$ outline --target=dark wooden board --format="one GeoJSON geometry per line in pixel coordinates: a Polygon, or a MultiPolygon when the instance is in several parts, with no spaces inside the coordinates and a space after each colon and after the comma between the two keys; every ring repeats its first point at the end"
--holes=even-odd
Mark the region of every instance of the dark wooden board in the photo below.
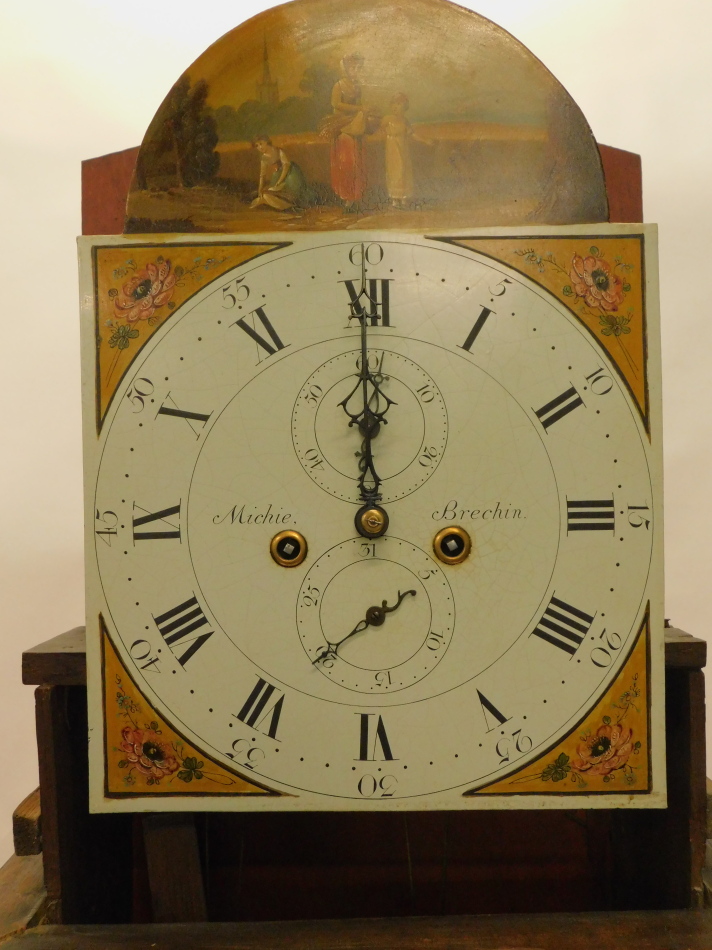
{"type": "Polygon", "coordinates": [[[143,816],[144,841],[154,921],[166,923],[208,921],[195,820],[193,815],[187,814],[168,813],[143,816]]]}
{"type": "Polygon", "coordinates": [[[86,683],[85,626],[79,626],[26,650],[22,655],[22,682],[27,685],[60,686],[82,685],[86,683]]]}
{"type": "Polygon", "coordinates": [[[665,664],[667,668],[697,670],[705,667],[707,656],[707,641],[696,638],[677,628],[670,626],[665,628],[665,664]]]}
{"type": "Polygon", "coordinates": [[[712,913],[679,911],[675,912],[649,912],[471,917],[443,917],[221,924],[146,925],[105,927],[39,927],[12,939],[2,946],[8,950],[163,950],[337,950],[565,950],[708,950],[712,945],[712,913]]]}
{"type": "Polygon", "coordinates": [[[35,855],[42,852],[41,819],[40,791],[38,787],[19,804],[13,813],[13,835],[15,854],[19,856],[35,855]]]}

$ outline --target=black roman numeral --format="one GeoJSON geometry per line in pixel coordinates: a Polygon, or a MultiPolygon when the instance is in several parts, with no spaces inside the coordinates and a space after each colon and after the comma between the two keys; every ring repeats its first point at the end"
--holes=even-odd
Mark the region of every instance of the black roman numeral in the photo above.
{"type": "Polygon", "coordinates": [[[360,716],[360,736],[359,761],[376,761],[376,746],[380,745],[381,753],[380,758],[384,760],[394,760],[382,717],[378,714],[375,732],[371,728],[371,720],[375,718],[375,714],[355,714],[360,716]]]}
{"type": "Polygon", "coordinates": [[[569,654],[573,656],[583,641],[593,622],[594,617],[552,596],[549,604],[531,635],[536,636],[569,654]]]}
{"type": "Polygon", "coordinates": [[[488,318],[495,312],[486,307],[482,306],[481,311],[476,321],[461,348],[471,353],[471,348],[485,324],[488,318]]]}
{"type": "Polygon", "coordinates": [[[487,733],[491,732],[508,721],[512,717],[507,717],[498,710],[491,701],[478,690],[477,693],[482,709],[483,715],[487,729],[487,733]]]}
{"type": "Polygon", "coordinates": [[[534,410],[545,430],[568,414],[579,406],[584,405],[583,401],[575,388],[572,386],[538,410],[534,410]]]}
{"type": "Polygon", "coordinates": [[[364,316],[368,318],[372,326],[380,325],[385,327],[390,325],[390,287],[391,279],[377,279],[369,278],[366,282],[366,291],[363,295],[356,288],[355,282],[351,280],[339,281],[345,285],[349,295],[350,319],[356,318],[360,321],[364,316]]]}
{"type": "Polygon", "coordinates": [[[214,634],[212,630],[200,633],[195,632],[208,625],[208,621],[198,603],[195,595],[188,600],[158,616],[153,615],[155,623],[165,642],[171,649],[183,667],[207,641],[214,634]],[[180,655],[175,651],[189,643],[185,652],[180,655]]]}
{"type": "Polygon", "coordinates": [[[270,339],[268,340],[248,321],[247,317],[241,317],[234,325],[238,326],[262,349],[266,352],[268,356],[274,355],[279,350],[285,348],[285,344],[281,340],[268,317],[263,307],[257,307],[249,316],[255,316],[270,339]]]}
{"type": "Polygon", "coordinates": [[[567,499],[567,533],[574,531],[615,531],[615,512],[613,499],[599,500],[571,500],[567,499]]]}
{"type": "Polygon", "coordinates": [[[165,539],[181,539],[181,534],[179,521],[180,517],[181,503],[177,505],[152,513],[134,503],[134,511],[139,510],[146,513],[139,517],[133,516],[133,541],[165,539]],[[162,523],[163,527],[159,530],[150,530],[146,531],[137,529],[152,523],[162,523]],[[171,518],[176,519],[171,522],[171,518]]]}
{"type": "Polygon", "coordinates": [[[195,435],[199,437],[200,433],[212,414],[210,413],[206,414],[180,409],[172,398],[170,392],[156,414],[172,417],[181,418],[185,420],[195,435]],[[166,405],[170,401],[171,405],[166,405]]]}
{"type": "Polygon", "coordinates": [[[238,714],[234,717],[254,729],[264,732],[260,727],[269,716],[269,725],[265,734],[273,739],[277,739],[277,730],[283,706],[284,696],[274,686],[263,679],[259,677],[257,682],[238,714]]]}

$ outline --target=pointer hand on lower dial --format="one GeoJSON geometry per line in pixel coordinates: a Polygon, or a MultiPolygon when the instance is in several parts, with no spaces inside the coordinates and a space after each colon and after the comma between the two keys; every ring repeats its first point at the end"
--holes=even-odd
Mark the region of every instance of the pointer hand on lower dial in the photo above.
{"type": "Polygon", "coordinates": [[[416,590],[409,590],[402,592],[398,591],[398,597],[396,603],[389,608],[387,601],[383,600],[381,606],[372,606],[367,609],[365,619],[361,620],[352,631],[339,641],[335,642],[327,642],[327,648],[319,647],[323,652],[313,661],[313,665],[329,658],[337,659],[339,646],[351,637],[363,631],[370,626],[381,626],[385,621],[386,615],[396,610],[408,595],[416,596],[416,590]]]}

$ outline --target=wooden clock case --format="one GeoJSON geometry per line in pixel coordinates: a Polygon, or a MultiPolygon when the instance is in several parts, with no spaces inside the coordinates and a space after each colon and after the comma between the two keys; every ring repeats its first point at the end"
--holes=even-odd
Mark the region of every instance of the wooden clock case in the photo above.
{"type": "MultiPolygon", "coordinates": [[[[665,811],[643,810],[381,814],[92,815],[88,814],[84,632],[81,627],[28,651],[23,655],[23,682],[35,685],[41,788],[43,854],[48,922],[67,924],[166,921],[241,921],[439,915],[692,908],[701,906],[706,825],[704,686],[705,643],[670,627],[666,632],[667,773],[669,805],[665,811]]],[[[120,233],[136,148],[83,162],[83,234],[120,233]]],[[[612,223],[642,220],[640,156],[600,145],[612,223]]]]}

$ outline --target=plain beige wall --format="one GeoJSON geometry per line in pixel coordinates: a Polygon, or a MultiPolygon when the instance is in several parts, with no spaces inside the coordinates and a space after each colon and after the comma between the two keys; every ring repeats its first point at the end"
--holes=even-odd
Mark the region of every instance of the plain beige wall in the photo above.
{"type": "MultiPolygon", "coordinates": [[[[208,5],[162,0],[0,0],[0,385],[2,468],[0,551],[2,556],[0,658],[0,861],[11,852],[11,811],[37,783],[32,688],[20,685],[21,649],[83,622],[82,529],[77,287],[74,239],[80,228],[80,160],[138,144],[148,123],[171,84],[210,42],[249,16],[274,4],[266,0],[214,0],[208,5]]],[[[666,444],[667,617],[696,636],[707,637],[712,539],[710,484],[712,409],[712,246],[708,235],[712,209],[712,136],[709,117],[712,104],[712,6],[703,0],[598,0],[466,0],[465,4],[501,24],[533,50],[569,90],[587,116],[598,141],[643,154],[646,219],[660,224],[666,444]]]]}

